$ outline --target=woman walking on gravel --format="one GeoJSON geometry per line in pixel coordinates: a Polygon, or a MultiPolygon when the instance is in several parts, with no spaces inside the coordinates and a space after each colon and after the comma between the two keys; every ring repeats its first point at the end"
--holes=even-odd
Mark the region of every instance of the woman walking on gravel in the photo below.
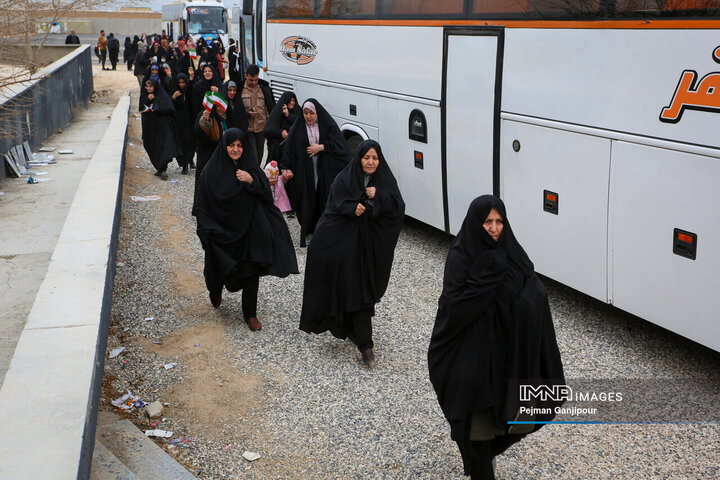
{"type": "Polygon", "coordinates": [[[534,266],[516,239],[507,219],[504,203],[496,196],[486,195],[474,199],[447,256],[442,292],[428,353],[430,378],[445,416],[451,426],[451,437],[459,446],[466,474],[474,480],[494,479],[494,458],[527,434],[540,428],[540,424],[507,424],[512,421],[552,420],[554,413],[532,415],[533,408],[547,408],[551,411],[561,404],[548,401],[520,403],[519,384],[530,384],[534,386],[564,384],[564,374],[548,302],[544,288],[534,271],[534,266]]]}
{"type": "Polygon", "coordinates": [[[325,206],[332,183],[336,176],[348,163],[351,157],[346,140],[333,119],[317,100],[310,98],[302,105],[303,119],[295,122],[289,131],[283,156],[278,165],[286,182],[286,190],[301,227],[300,247],[306,246],[306,236],[312,234],[325,206]]]}
{"type": "Polygon", "coordinates": [[[151,78],[144,82],[139,101],[139,110],[141,114],[142,135],[143,145],[156,171],[155,175],[167,180],[167,166],[174,159],[183,157],[177,132],[177,127],[175,115],[175,108],[172,100],[161,86],[157,79],[151,78]]]}
{"type": "Polygon", "coordinates": [[[284,277],[292,273],[298,273],[297,261],[287,225],[281,213],[274,205],[269,183],[264,173],[257,164],[253,155],[247,154],[244,146],[245,136],[241,130],[232,128],[227,131],[199,177],[194,207],[197,220],[197,233],[205,253],[204,275],[211,303],[217,309],[221,304],[223,286],[232,293],[242,289],[242,316],[252,331],[261,330],[261,324],[257,317],[257,300],[260,277],[266,275],[284,277]]]}
{"type": "Polygon", "coordinates": [[[359,147],[352,160],[335,179],[323,214],[316,228],[314,237],[308,248],[300,329],[309,333],[321,333],[329,330],[336,337],[343,339],[351,337],[361,352],[363,362],[367,364],[374,360],[371,319],[375,314],[375,306],[385,293],[389,280],[395,249],[403,222],[405,205],[394,177],[383,155],[379,143],[367,139],[359,147]]]}

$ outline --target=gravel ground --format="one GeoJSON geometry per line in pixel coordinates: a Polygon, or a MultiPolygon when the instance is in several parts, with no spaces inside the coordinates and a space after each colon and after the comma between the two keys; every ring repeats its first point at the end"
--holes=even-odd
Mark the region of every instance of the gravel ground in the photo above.
{"type": "MultiPolygon", "coordinates": [[[[220,310],[211,308],[202,278],[203,253],[195,234],[195,220],[190,215],[194,176],[181,176],[176,165],[169,167],[170,182],[157,179],[139,140],[139,119],[132,114],[118,258],[123,263],[116,272],[109,350],[122,345],[128,349],[118,357],[106,361],[102,408],[113,409],[109,401],[129,389],[145,401],[167,402],[160,427],[174,432],[173,438],[191,439],[173,448],[165,439],[157,442],[202,479],[462,479],[461,460],[428,379],[426,353],[442,282],[444,260],[451,238],[414,221],[407,221],[398,244],[390,286],[373,319],[377,362],[371,369],[362,364],[356,347],[327,335],[308,335],[298,330],[306,250],[296,248],[301,273],[285,279],[261,278],[258,316],[264,328],[252,333],[240,319],[240,294],[225,294],[220,310]],[[133,202],[128,195],[159,195],[159,201],[133,202]],[[240,456],[247,450],[259,453],[262,458],[250,464],[240,456]],[[176,361],[176,367],[166,371],[162,365],[176,361]]],[[[716,425],[552,425],[532,434],[497,459],[498,479],[638,479],[719,479],[720,426],[716,425]]],[[[547,286],[567,378],[594,378],[683,379],[690,389],[720,391],[720,355],[631,316],[622,313],[548,280],[547,286]]],[[[287,221],[296,246],[300,234],[296,220],[287,221]]],[[[143,428],[141,417],[134,413],[126,414],[143,428]]]]}

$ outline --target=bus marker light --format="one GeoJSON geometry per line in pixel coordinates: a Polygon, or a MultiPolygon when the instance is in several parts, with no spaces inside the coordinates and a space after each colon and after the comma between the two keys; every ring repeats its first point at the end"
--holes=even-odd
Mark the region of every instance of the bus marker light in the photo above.
{"type": "Polygon", "coordinates": [[[550,213],[558,215],[559,209],[559,196],[557,193],[546,190],[544,190],[543,197],[543,210],[550,213]]]}
{"type": "Polygon", "coordinates": [[[414,165],[415,167],[420,169],[424,169],[424,164],[423,153],[418,151],[414,151],[414,165]]]}
{"type": "Polygon", "coordinates": [[[673,236],[673,253],[677,255],[685,257],[694,260],[696,259],[697,243],[697,235],[693,233],[675,228],[673,236]]]}

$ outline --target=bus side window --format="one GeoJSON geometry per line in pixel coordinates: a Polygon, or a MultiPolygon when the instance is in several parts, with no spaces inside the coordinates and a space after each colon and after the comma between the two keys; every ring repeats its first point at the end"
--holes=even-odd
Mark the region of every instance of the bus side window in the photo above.
{"type": "Polygon", "coordinates": [[[409,138],[418,142],[427,143],[427,124],[426,119],[422,111],[415,109],[410,113],[409,120],[409,138]]]}

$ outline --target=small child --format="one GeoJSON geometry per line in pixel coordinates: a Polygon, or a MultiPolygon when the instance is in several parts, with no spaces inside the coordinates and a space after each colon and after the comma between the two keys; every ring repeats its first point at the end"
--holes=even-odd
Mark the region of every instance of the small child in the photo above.
{"type": "Polygon", "coordinates": [[[283,213],[288,212],[292,210],[287,194],[284,187],[285,180],[284,177],[280,176],[276,161],[272,160],[266,164],[264,171],[270,183],[275,206],[283,213]]]}

